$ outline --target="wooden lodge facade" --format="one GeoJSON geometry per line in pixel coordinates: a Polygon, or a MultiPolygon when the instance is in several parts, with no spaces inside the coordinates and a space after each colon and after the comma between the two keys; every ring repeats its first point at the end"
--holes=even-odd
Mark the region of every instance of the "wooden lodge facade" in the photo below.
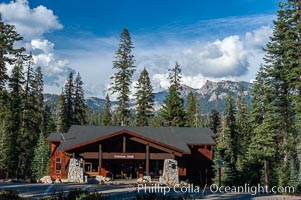
{"type": "Polygon", "coordinates": [[[55,179],[67,179],[70,158],[80,158],[82,162],[81,164],[85,175],[92,177],[100,175],[109,177],[115,179],[130,179],[139,178],[145,175],[150,176],[155,179],[162,175],[163,163],[164,159],[173,159],[177,160],[179,177],[185,180],[196,181],[201,184],[206,184],[210,183],[212,176],[212,148],[215,144],[213,132],[209,129],[205,128],[190,128],[168,127],[119,127],[81,126],[74,125],[65,134],[53,133],[47,138],[51,145],[51,153],[50,176],[55,179]]]}

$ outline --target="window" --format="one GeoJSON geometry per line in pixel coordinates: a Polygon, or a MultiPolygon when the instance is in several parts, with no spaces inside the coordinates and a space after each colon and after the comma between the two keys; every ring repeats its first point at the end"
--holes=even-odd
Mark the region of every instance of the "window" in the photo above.
{"type": "Polygon", "coordinates": [[[60,174],[61,172],[61,159],[62,158],[58,157],[56,159],[56,165],[55,170],[56,168],[56,174],[60,174]]]}

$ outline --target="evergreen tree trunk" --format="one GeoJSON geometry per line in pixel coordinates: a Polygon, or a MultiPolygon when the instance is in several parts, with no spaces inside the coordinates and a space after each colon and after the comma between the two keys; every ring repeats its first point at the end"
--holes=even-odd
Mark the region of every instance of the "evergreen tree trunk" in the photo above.
{"type": "Polygon", "coordinates": [[[268,194],[269,191],[269,184],[270,186],[269,177],[269,160],[266,158],[265,157],[264,164],[264,177],[265,189],[268,194]]]}

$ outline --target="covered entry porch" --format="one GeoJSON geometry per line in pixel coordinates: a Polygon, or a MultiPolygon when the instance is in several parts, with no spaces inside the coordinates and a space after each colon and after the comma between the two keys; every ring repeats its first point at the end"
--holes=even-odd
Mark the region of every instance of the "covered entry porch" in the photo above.
{"type": "MultiPolygon", "coordinates": [[[[94,177],[100,175],[114,179],[136,179],[145,176],[151,176],[151,178],[156,179],[162,175],[164,159],[181,159],[183,152],[175,148],[160,144],[155,141],[150,141],[144,138],[142,138],[132,133],[125,132],[121,132],[113,135],[111,137],[101,138],[88,144],[86,144],[67,150],[71,154],[76,158],[81,158],[83,166],[84,174],[90,177],[94,177]]],[[[179,170],[181,176],[186,176],[186,170],[179,170]]]]}

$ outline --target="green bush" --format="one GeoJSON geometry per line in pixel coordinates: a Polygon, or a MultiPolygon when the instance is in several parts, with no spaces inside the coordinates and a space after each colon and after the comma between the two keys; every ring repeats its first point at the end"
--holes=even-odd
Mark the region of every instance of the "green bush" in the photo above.
{"type": "Polygon", "coordinates": [[[107,200],[107,196],[102,194],[103,193],[99,193],[96,192],[88,194],[83,194],[78,198],[75,200],[107,200]]]}
{"type": "Polygon", "coordinates": [[[9,190],[3,190],[1,191],[0,192],[0,200],[9,199],[15,199],[13,200],[17,199],[21,199],[19,195],[18,196],[18,192],[13,191],[9,190]]]}
{"type": "Polygon", "coordinates": [[[74,189],[76,190],[72,190],[68,193],[64,193],[62,190],[62,192],[54,193],[52,197],[45,197],[39,200],[107,200],[107,196],[103,194],[95,192],[94,193],[90,193],[86,190],[74,189]]]}
{"type": "Polygon", "coordinates": [[[90,193],[86,190],[75,189],[75,190],[70,191],[67,196],[67,199],[70,200],[77,200],[80,196],[84,195],[88,195],[90,193]]]}

